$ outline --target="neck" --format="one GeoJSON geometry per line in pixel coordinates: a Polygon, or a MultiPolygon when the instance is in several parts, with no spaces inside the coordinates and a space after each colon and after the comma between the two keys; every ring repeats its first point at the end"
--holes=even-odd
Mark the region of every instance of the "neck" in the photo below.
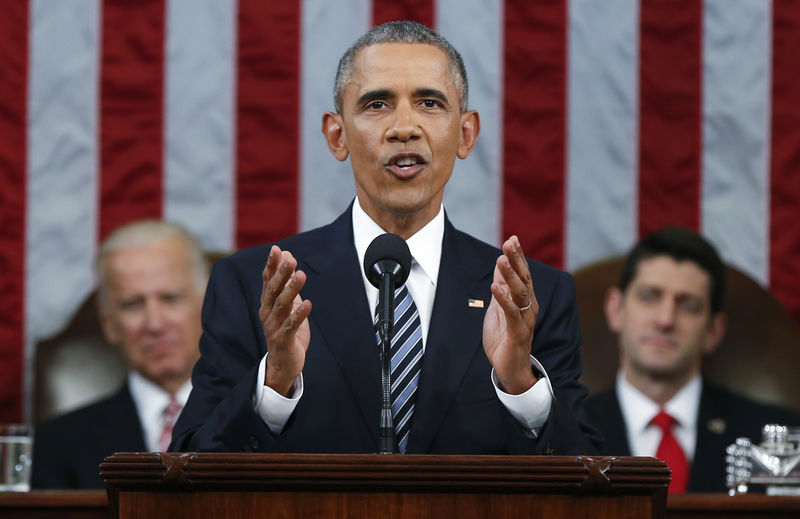
{"type": "Polygon", "coordinates": [[[440,205],[436,205],[432,210],[428,208],[412,213],[406,213],[402,214],[385,211],[372,211],[365,210],[372,220],[386,232],[396,234],[406,240],[415,234],[429,223],[437,216],[440,205]]]}
{"type": "Polygon", "coordinates": [[[189,379],[181,378],[171,378],[166,380],[161,380],[156,382],[159,387],[170,395],[174,397],[185,383],[189,379]]]}
{"type": "Polygon", "coordinates": [[[624,369],[623,374],[627,382],[659,406],[663,406],[677,394],[691,379],[696,374],[693,372],[687,372],[678,376],[672,376],[641,372],[634,369],[624,369]]]}

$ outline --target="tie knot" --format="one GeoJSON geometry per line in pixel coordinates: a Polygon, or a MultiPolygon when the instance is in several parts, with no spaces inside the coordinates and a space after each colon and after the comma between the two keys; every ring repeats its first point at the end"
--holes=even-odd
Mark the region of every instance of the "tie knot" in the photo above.
{"type": "Polygon", "coordinates": [[[661,409],[655,416],[651,421],[651,423],[659,427],[662,431],[666,431],[671,430],[672,427],[677,421],[673,416],[661,409]]]}

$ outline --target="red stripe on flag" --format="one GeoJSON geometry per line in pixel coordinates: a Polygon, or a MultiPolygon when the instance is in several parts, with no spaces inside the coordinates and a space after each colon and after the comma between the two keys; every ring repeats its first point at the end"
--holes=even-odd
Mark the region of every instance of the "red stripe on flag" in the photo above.
{"type": "Polygon", "coordinates": [[[566,89],[567,15],[566,1],[530,2],[523,0],[511,0],[506,3],[504,65],[504,86],[505,96],[503,108],[504,127],[503,164],[503,238],[517,233],[526,254],[557,267],[562,267],[564,258],[566,89]]]}
{"type": "Polygon", "coordinates": [[[411,20],[430,27],[435,27],[435,2],[432,0],[406,0],[402,2],[398,2],[395,0],[374,0],[373,5],[373,22],[375,26],[391,21],[398,20],[411,20]]]}
{"type": "Polygon", "coordinates": [[[260,0],[241,0],[239,4],[237,122],[237,218],[236,243],[239,248],[277,240],[297,232],[299,207],[298,156],[299,127],[300,13],[299,2],[264,2],[260,0]]]}
{"type": "Polygon", "coordinates": [[[99,235],[101,240],[118,226],[135,219],[160,217],[162,213],[163,185],[163,121],[165,0],[105,0],[102,7],[102,46],[100,92],[100,167],[99,235]]]}
{"type": "Polygon", "coordinates": [[[26,174],[26,128],[29,6],[27,0],[14,0],[3,3],[3,14],[0,18],[0,206],[0,309],[0,422],[14,422],[22,419],[24,330],[26,174]]]}
{"type": "Polygon", "coordinates": [[[771,290],[796,318],[800,322],[800,129],[800,82],[800,52],[800,0],[782,0],[773,4],[772,106],[771,148],[770,280],[771,290]]]}
{"type": "Polygon", "coordinates": [[[695,230],[699,230],[700,212],[702,129],[702,4],[700,0],[643,0],[641,4],[640,53],[639,230],[639,234],[643,235],[668,225],[679,225],[695,230]]]}

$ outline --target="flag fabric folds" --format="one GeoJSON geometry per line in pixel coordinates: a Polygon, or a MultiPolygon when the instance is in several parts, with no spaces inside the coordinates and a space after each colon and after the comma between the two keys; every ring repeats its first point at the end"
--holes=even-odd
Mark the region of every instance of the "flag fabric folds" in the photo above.
{"type": "Polygon", "coordinates": [[[321,113],[332,109],[332,85],[337,59],[357,36],[374,24],[394,19],[413,19],[435,27],[463,53],[470,82],[470,107],[480,112],[482,130],[476,150],[467,161],[458,161],[444,198],[448,214],[458,227],[494,244],[516,233],[528,255],[569,271],[629,248],[640,235],[666,225],[682,225],[705,233],[728,261],[767,287],[800,320],[800,54],[800,0],[410,0],[403,2],[372,0],[275,2],[199,0],[7,0],[0,25],[0,421],[23,420],[32,382],[29,375],[34,343],[58,332],[93,288],[92,261],[98,242],[117,226],[138,217],[164,217],[186,225],[208,249],[232,250],[276,239],[329,222],[345,208],[355,194],[350,166],[331,157],[320,134],[321,113]]]}

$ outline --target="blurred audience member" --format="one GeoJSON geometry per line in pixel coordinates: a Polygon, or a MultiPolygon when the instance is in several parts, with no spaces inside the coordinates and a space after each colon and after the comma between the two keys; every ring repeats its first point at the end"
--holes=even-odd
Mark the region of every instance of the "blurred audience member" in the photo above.
{"type": "Polygon", "coordinates": [[[42,424],[35,432],[32,488],[103,488],[103,482],[99,475],[99,465],[105,456],[122,451],[165,451],[171,438],[172,427],[191,390],[191,371],[199,355],[198,344],[201,332],[200,315],[203,297],[208,277],[208,265],[203,252],[193,237],[179,225],[155,220],[143,220],[126,225],[113,232],[100,246],[96,262],[98,285],[98,312],[103,332],[109,343],[120,348],[129,369],[127,380],[117,394],[42,424]]]}
{"type": "Polygon", "coordinates": [[[766,424],[800,425],[800,417],[790,411],[758,403],[712,384],[700,375],[703,357],[712,353],[720,343],[726,330],[727,318],[722,309],[726,269],[715,249],[699,235],[681,228],[667,228],[643,238],[633,249],[625,262],[618,287],[610,288],[606,295],[605,310],[609,328],[619,335],[621,365],[614,388],[591,396],[585,403],[590,422],[604,434],[603,453],[613,455],[656,456],[667,462],[673,472],[669,493],[725,491],[725,448],[741,436],[760,442],[762,426],[766,424]]]}

